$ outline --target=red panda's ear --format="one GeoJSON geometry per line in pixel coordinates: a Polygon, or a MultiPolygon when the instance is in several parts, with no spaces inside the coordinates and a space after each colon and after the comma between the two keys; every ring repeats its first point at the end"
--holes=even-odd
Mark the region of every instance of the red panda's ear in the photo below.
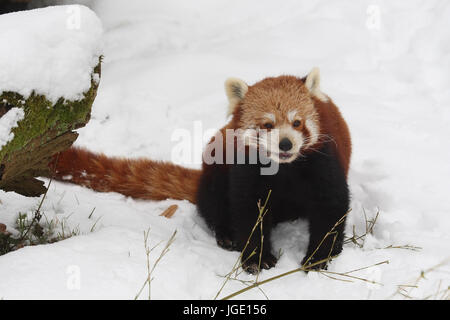
{"type": "Polygon", "coordinates": [[[325,94],[322,93],[320,89],[320,73],[319,68],[315,67],[311,71],[306,77],[305,81],[304,81],[306,88],[310,91],[311,95],[315,96],[317,98],[322,101],[328,101],[328,99],[325,94]]]}
{"type": "Polygon", "coordinates": [[[226,80],[225,84],[225,88],[226,94],[228,98],[229,103],[229,107],[227,112],[227,116],[231,115],[234,111],[236,106],[244,97],[248,90],[248,85],[243,81],[237,78],[230,78],[226,80]]]}

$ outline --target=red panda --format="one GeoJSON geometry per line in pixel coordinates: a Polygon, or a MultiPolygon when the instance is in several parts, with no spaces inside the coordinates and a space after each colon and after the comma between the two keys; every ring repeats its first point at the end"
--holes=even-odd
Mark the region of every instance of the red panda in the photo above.
{"type": "Polygon", "coordinates": [[[264,79],[249,87],[243,80],[232,78],[227,80],[225,86],[231,118],[228,124],[217,133],[206,146],[202,170],[189,169],[175,164],[144,159],[111,158],[78,148],[72,148],[58,155],[51,164],[56,179],[79,184],[101,192],[114,191],[135,198],[158,200],[167,199],[186,199],[197,205],[198,211],[215,234],[218,245],[229,250],[244,250],[242,257],[243,267],[247,272],[256,273],[261,268],[267,269],[275,266],[277,259],[272,253],[270,237],[272,228],[276,223],[305,217],[309,223],[310,238],[306,255],[301,264],[317,268],[326,268],[326,262],[317,263],[341,252],[344,236],[345,216],[349,208],[349,193],[347,181],[351,152],[351,143],[349,130],[340,112],[330,98],[321,92],[319,70],[315,67],[306,77],[282,76],[264,79]],[[230,151],[236,151],[236,136],[227,140],[227,130],[249,130],[253,134],[244,137],[244,153],[247,158],[251,149],[266,150],[266,159],[278,166],[273,174],[261,174],[261,169],[269,163],[236,163],[235,153],[231,162],[225,161],[230,151]],[[258,216],[257,201],[266,199],[270,189],[271,194],[267,213],[264,217],[261,229],[248,238],[258,216]],[[205,161],[206,152],[222,161],[205,161]],[[219,139],[223,140],[221,150],[212,147],[219,139]],[[325,236],[333,227],[333,236],[325,236]],[[262,254],[250,255],[255,249],[262,254]]]}

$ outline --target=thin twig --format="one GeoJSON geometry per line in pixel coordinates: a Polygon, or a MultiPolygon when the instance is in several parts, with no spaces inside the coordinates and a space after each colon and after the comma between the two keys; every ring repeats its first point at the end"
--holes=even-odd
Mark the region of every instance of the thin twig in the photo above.
{"type": "MultiPolygon", "coordinates": [[[[382,284],[371,280],[359,277],[349,275],[345,273],[326,271],[328,270],[316,270],[312,269],[312,270],[305,268],[303,265],[302,267],[294,269],[284,273],[275,276],[261,281],[252,285],[237,291],[221,299],[223,300],[227,300],[232,298],[243,293],[261,285],[270,282],[287,276],[301,271],[316,272],[324,275],[329,277],[333,279],[330,275],[336,275],[351,279],[367,282],[369,283],[382,285],[382,284]]],[[[379,265],[387,262],[388,261],[383,261],[367,267],[360,268],[360,270],[367,269],[371,267],[379,265]]],[[[322,263],[328,260],[324,259],[313,263],[309,266],[314,266],[322,263]]],[[[350,280],[339,279],[335,279],[343,281],[348,282],[350,280]]]]}
{"type": "Polygon", "coordinates": [[[144,243],[147,259],[147,277],[145,281],[140,289],[134,299],[137,300],[145,287],[148,283],[149,296],[148,299],[151,300],[151,281],[153,280],[152,275],[156,267],[161,260],[168,252],[170,247],[175,240],[176,235],[177,231],[176,229],[167,242],[165,246],[151,268],[150,267],[150,262],[149,258],[150,252],[154,250],[161,242],[156,245],[149,250],[148,243],[148,237],[150,229],[146,232],[144,230],[144,239],[145,243],[144,243]]]}
{"type": "Polygon", "coordinates": [[[328,237],[329,236],[334,233],[334,229],[338,226],[345,221],[346,216],[351,212],[351,209],[349,209],[335,224],[327,234],[325,234],[325,235],[319,244],[313,252],[307,259],[304,264],[304,265],[308,265],[309,262],[320,248],[324,242],[328,237]]]}
{"type": "MultiPolygon", "coordinates": [[[[216,300],[224,288],[226,284],[231,278],[231,274],[238,271],[240,266],[241,268],[245,262],[242,261],[243,256],[246,249],[250,242],[252,236],[258,226],[258,224],[262,223],[264,216],[268,211],[266,209],[272,190],[269,191],[264,204],[261,208],[261,201],[259,200],[257,204],[258,205],[259,213],[256,223],[252,229],[250,234],[244,247],[234,265],[232,269],[226,276],[224,281],[213,299],[216,300]]],[[[246,259],[246,260],[256,253],[254,250],[246,259]]]]}

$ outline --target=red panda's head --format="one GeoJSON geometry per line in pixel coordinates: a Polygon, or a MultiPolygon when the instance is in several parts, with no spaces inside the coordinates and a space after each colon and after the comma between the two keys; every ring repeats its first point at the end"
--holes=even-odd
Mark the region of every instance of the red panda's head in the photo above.
{"type": "Polygon", "coordinates": [[[246,140],[247,145],[262,146],[267,150],[270,157],[277,162],[284,163],[292,162],[306,150],[318,142],[320,135],[320,126],[318,114],[314,106],[313,97],[324,101],[328,99],[320,90],[320,77],[318,68],[314,68],[306,77],[302,79],[292,76],[281,76],[273,78],[267,78],[251,86],[247,85],[244,81],[234,78],[228,79],[225,84],[226,92],[230,103],[229,112],[237,122],[237,128],[242,129],[254,129],[249,131],[255,133],[246,140]]]}

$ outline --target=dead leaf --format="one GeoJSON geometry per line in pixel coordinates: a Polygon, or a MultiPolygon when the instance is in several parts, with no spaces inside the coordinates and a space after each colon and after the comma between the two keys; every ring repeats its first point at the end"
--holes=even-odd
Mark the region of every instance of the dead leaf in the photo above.
{"type": "Polygon", "coordinates": [[[178,208],[178,205],[175,204],[168,207],[165,211],[160,214],[160,216],[163,216],[167,218],[171,218],[174,214],[178,208]]]}

